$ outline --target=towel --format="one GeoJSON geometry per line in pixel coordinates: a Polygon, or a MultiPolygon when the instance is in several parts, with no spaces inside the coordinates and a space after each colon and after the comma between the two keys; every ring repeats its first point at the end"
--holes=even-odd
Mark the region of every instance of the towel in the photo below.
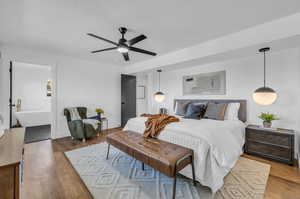
{"type": "Polygon", "coordinates": [[[157,114],[153,115],[149,114],[143,114],[140,116],[144,117],[148,117],[147,121],[145,123],[146,128],[143,134],[145,138],[146,137],[155,137],[159,136],[160,132],[164,129],[167,124],[174,122],[178,122],[180,121],[177,117],[165,114],[157,114]]]}

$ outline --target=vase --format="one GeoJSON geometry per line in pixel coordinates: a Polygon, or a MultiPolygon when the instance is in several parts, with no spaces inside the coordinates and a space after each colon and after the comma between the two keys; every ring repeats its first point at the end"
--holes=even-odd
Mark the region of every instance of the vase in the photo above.
{"type": "Polygon", "coordinates": [[[101,113],[97,113],[99,121],[100,119],[101,121],[101,113]]]}
{"type": "Polygon", "coordinates": [[[271,128],[272,124],[272,122],[270,121],[263,121],[263,124],[264,128],[271,128]]]}

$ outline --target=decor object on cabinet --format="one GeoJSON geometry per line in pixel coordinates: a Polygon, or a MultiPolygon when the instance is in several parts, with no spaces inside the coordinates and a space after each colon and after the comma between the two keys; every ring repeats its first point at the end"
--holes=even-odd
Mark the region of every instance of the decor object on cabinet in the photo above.
{"type": "Polygon", "coordinates": [[[49,80],[47,82],[47,97],[51,97],[52,95],[52,82],[53,81],[49,80]]]}
{"type": "Polygon", "coordinates": [[[277,118],[275,114],[265,113],[260,113],[262,114],[258,116],[259,118],[263,120],[263,126],[266,128],[271,128],[272,124],[272,121],[277,120],[279,120],[278,116],[277,118]]]}
{"type": "Polygon", "coordinates": [[[183,95],[225,95],[226,93],[226,71],[219,71],[217,72],[205,73],[193,75],[185,76],[183,78],[183,95]]]}
{"type": "Polygon", "coordinates": [[[21,99],[17,99],[16,110],[18,112],[20,112],[22,108],[21,107],[22,103],[21,99]]]}
{"type": "Polygon", "coordinates": [[[158,77],[159,81],[158,87],[159,86],[158,92],[155,93],[154,96],[155,101],[159,102],[163,102],[165,98],[165,97],[164,93],[160,91],[160,73],[163,71],[161,70],[157,70],[159,78],[158,77]]]}
{"type": "Polygon", "coordinates": [[[266,87],[266,62],[265,53],[271,49],[268,47],[265,48],[259,49],[259,52],[263,52],[264,58],[264,86],[259,88],[255,90],[253,94],[253,98],[256,103],[260,105],[268,105],[272,104],[276,101],[277,97],[277,93],[271,88],[270,87],[266,87]]]}
{"type": "Polygon", "coordinates": [[[104,111],[100,108],[96,108],[95,112],[97,113],[99,121],[100,119],[101,121],[101,114],[104,114],[104,111]]]}

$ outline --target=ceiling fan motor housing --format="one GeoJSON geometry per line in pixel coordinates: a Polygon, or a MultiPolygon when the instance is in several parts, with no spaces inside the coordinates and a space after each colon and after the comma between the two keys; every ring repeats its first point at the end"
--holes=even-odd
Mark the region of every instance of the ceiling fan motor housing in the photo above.
{"type": "Polygon", "coordinates": [[[122,35],[123,35],[127,32],[127,28],[123,27],[120,27],[119,30],[122,35]]]}

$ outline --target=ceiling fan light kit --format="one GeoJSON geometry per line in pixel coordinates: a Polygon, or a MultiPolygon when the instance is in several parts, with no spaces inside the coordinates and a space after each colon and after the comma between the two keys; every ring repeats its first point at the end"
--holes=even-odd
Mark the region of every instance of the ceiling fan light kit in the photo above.
{"type": "Polygon", "coordinates": [[[126,53],[130,50],[126,47],[123,47],[121,46],[116,49],[121,53],[126,53]]]}
{"type": "Polygon", "coordinates": [[[127,30],[128,29],[124,27],[120,27],[119,30],[122,36],[117,43],[99,36],[91,33],[88,33],[86,34],[90,36],[96,38],[114,45],[115,47],[108,48],[99,50],[92,51],[91,53],[96,53],[105,51],[116,50],[122,54],[125,61],[129,61],[129,56],[128,52],[131,51],[149,55],[156,56],[156,53],[142,49],[134,47],[132,46],[139,42],[147,38],[146,36],[142,34],[128,41],[125,39],[124,35],[126,34],[127,30]]]}
{"type": "Polygon", "coordinates": [[[264,86],[259,88],[254,91],[253,95],[253,99],[257,104],[262,105],[270,105],[274,103],[278,97],[276,91],[271,88],[266,86],[266,62],[265,53],[271,49],[268,47],[265,48],[259,49],[259,52],[263,52],[264,54],[264,86]]]}

